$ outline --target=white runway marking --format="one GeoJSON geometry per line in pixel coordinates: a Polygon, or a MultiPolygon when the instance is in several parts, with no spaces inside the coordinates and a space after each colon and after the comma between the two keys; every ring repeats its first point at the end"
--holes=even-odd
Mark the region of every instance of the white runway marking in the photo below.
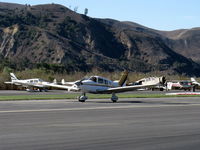
{"type": "Polygon", "coordinates": [[[177,93],[167,93],[164,95],[200,95],[200,92],[179,92],[177,93]]]}
{"type": "Polygon", "coordinates": [[[168,105],[170,104],[164,105],[165,104],[161,105],[135,105],[121,106],[117,106],[101,107],[94,107],[78,108],[68,108],[52,109],[41,109],[19,110],[6,110],[0,111],[0,113],[16,113],[33,112],[45,112],[62,111],[76,111],[93,110],[100,110],[115,109],[119,109],[136,108],[150,108],[167,107],[181,107],[186,106],[184,107],[193,106],[200,106],[200,104],[172,104],[168,105]]]}

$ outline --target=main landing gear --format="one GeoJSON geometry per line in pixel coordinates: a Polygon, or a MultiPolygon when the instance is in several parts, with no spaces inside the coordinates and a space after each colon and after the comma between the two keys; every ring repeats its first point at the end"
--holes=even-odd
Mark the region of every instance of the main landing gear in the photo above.
{"type": "Polygon", "coordinates": [[[85,93],[82,93],[82,95],[78,97],[79,102],[85,102],[88,98],[85,93]]]}
{"type": "MultiPolygon", "coordinates": [[[[79,102],[85,102],[88,98],[85,93],[82,93],[82,95],[78,97],[79,102]]],[[[118,98],[115,94],[116,93],[112,93],[111,101],[114,103],[117,102],[118,98]]]]}
{"type": "Polygon", "coordinates": [[[112,95],[111,99],[113,103],[117,102],[118,98],[115,94],[116,93],[112,93],[112,95]]]}

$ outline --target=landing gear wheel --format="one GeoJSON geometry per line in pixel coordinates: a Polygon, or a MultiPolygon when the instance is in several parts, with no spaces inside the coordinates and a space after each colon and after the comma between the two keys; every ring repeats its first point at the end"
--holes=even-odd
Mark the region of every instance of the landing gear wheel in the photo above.
{"type": "Polygon", "coordinates": [[[113,103],[116,103],[118,101],[116,100],[112,100],[113,103]]]}
{"type": "Polygon", "coordinates": [[[114,94],[116,93],[113,93],[111,99],[113,103],[116,103],[118,99],[118,97],[114,94]]]}
{"type": "Polygon", "coordinates": [[[82,95],[78,97],[79,102],[85,102],[87,100],[87,96],[82,95]]]}

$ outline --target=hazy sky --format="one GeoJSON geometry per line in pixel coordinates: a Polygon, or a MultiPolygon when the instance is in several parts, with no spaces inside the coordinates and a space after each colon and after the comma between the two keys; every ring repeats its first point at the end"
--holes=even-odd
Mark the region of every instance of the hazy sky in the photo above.
{"type": "Polygon", "coordinates": [[[3,0],[5,1],[0,0],[0,2],[11,2],[23,4],[30,4],[32,5],[48,3],[56,3],[64,5],[73,9],[77,6],[78,8],[78,13],[83,13],[85,8],[88,8],[88,16],[99,18],[110,18],[122,21],[130,21],[138,23],[151,28],[162,30],[173,30],[183,28],[187,28],[200,27],[200,0],[39,0],[3,0]]]}

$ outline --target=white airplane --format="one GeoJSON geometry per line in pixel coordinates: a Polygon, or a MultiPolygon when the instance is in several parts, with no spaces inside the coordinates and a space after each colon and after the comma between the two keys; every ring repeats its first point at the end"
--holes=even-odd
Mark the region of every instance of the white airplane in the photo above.
{"type": "MultiPolygon", "coordinates": [[[[158,90],[162,91],[167,88],[163,85],[166,83],[166,80],[164,76],[160,76],[162,77],[153,77],[143,78],[139,80],[129,84],[130,85],[147,85],[155,83],[156,84],[157,84],[157,85],[153,87],[152,86],[152,90],[156,89],[160,89],[158,90]],[[160,82],[160,84],[159,84],[156,83],[160,82]],[[162,84],[161,82],[162,80],[162,84]]],[[[147,88],[143,89],[144,90],[149,90],[148,86],[147,88]]]]}
{"type": "Polygon", "coordinates": [[[41,92],[42,90],[47,91],[47,89],[45,89],[49,86],[44,85],[44,83],[46,84],[50,82],[46,82],[41,79],[38,78],[30,79],[21,80],[17,79],[17,77],[13,74],[15,73],[10,73],[11,78],[11,82],[3,82],[6,84],[12,84],[21,86],[26,87],[26,90],[29,91],[34,91],[33,89],[35,88],[39,91],[41,92]]]}
{"type": "Polygon", "coordinates": [[[193,85],[195,85],[200,86],[200,83],[195,80],[195,78],[191,78],[191,81],[193,85]]]}
{"type": "Polygon", "coordinates": [[[194,90],[192,91],[196,90],[194,88],[194,84],[190,81],[184,80],[186,81],[173,81],[167,82],[167,90],[177,89],[182,90],[188,91],[187,90],[189,91],[194,90]]]}
{"type": "MultiPolygon", "coordinates": [[[[68,86],[67,90],[70,91],[80,91],[80,87],[79,89],[76,83],[79,83],[81,80],[78,80],[73,82],[65,82],[64,78],[63,80],[62,78],[61,83],[63,85],[68,86]]],[[[84,79],[81,79],[83,80],[86,79],[85,77],[84,79]]]]}
{"type": "Polygon", "coordinates": [[[118,98],[115,94],[116,93],[124,92],[129,91],[135,90],[146,87],[150,87],[155,86],[161,83],[163,81],[159,81],[154,83],[143,85],[132,85],[128,86],[126,85],[126,81],[128,76],[128,72],[126,70],[121,77],[119,81],[112,81],[108,79],[98,76],[92,76],[88,78],[84,78],[84,79],[73,82],[68,82],[71,83],[71,86],[67,85],[62,85],[48,84],[44,84],[48,86],[64,89],[67,89],[68,91],[72,90],[77,91],[82,91],[82,95],[78,97],[78,100],[81,102],[85,102],[87,99],[86,93],[101,94],[112,94],[111,100],[114,102],[117,102],[118,98]]]}

